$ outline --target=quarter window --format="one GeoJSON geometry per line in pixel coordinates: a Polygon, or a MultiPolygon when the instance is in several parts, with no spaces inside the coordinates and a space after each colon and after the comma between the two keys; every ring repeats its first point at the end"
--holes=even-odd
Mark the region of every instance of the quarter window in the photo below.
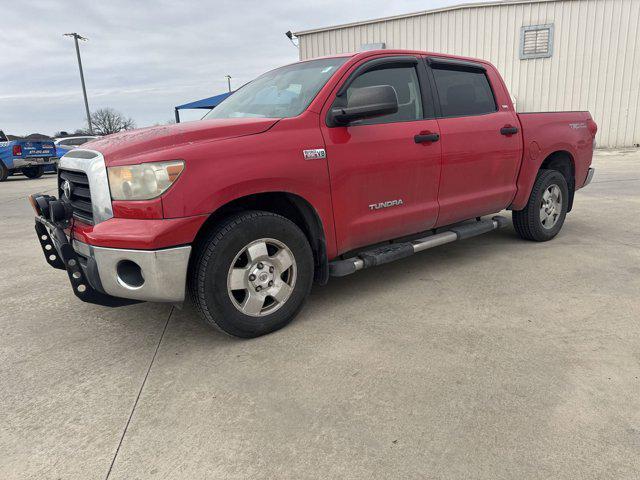
{"type": "Polygon", "coordinates": [[[439,67],[432,69],[434,76],[442,112],[442,116],[447,117],[479,115],[497,111],[495,99],[488,80],[485,73],[480,70],[474,70],[446,68],[439,67]]]}
{"type": "Polygon", "coordinates": [[[417,73],[415,67],[393,67],[381,68],[365,72],[354,80],[346,91],[347,101],[356,90],[365,87],[384,85],[389,85],[393,87],[397,95],[399,107],[396,113],[359,121],[351,123],[354,125],[364,125],[399,122],[412,121],[423,119],[422,101],[417,73]]]}

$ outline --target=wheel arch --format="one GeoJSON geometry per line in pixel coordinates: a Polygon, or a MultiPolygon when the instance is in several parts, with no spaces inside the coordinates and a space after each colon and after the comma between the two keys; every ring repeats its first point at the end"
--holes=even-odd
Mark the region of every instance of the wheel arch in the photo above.
{"type": "Polygon", "coordinates": [[[539,168],[559,171],[564,176],[567,183],[569,194],[567,212],[571,212],[573,204],[575,191],[575,161],[573,155],[569,152],[565,150],[557,150],[547,156],[539,168]]]}
{"type": "Polygon", "coordinates": [[[262,210],[281,215],[296,224],[303,232],[309,241],[314,257],[314,279],[317,283],[326,284],[329,277],[327,250],[325,233],[321,219],[314,207],[304,198],[296,194],[283,191],[274,191],[250,194],[234,199],[216,209],[202,225],[193,242],[194,248],[198,248],[201,241],[205,238],[208,231],[230,216],[247,210],[262,210]]]}

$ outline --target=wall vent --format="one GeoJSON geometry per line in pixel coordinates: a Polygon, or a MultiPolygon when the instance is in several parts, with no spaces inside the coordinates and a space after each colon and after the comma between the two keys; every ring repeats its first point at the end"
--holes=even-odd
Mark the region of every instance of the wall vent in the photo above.
{"type": "Polygon", "coordinates": [[[520,59],[545,58],[552,56],[553,46],[553,32],[554,28],[553,24],[544,25],[524,26],[521,29],[520,44],[520,59]]]}

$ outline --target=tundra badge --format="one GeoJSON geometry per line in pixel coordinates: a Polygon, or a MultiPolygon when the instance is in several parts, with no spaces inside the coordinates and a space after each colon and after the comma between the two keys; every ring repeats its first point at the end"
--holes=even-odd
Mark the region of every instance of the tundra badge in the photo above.
{"type": "Polygon", "coordinates": [[[325,149],[306,149],[308,150],[303,150],[303,155],[305,160],[309,160],[322,159],[326,158],[326,154],[325,149]]]}
{"type": "Polygon", "coordinates": [[[403,205],[403,200],[401,199],[394,199],[396,200],[392,200],[375,204],[370,204],[369,207],[370,210],[376,210],[395,206],[399,206],[403,205]]]}

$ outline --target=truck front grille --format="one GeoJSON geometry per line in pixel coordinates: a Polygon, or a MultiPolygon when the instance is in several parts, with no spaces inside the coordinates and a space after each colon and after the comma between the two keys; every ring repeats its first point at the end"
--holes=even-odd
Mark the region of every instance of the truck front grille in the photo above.
{"type": "Polygon", "coordinates": [[[73,216],[81,222],[89,224],[94,224],[93,211],[89,181],[87,175],[83,172],[66,170],[58,168],[58,183],[59,197],[67,199],[71,204],[73,208],[73,216]],[[65,190],[65,185],[67,181],[70,187],[65,190]]]}

